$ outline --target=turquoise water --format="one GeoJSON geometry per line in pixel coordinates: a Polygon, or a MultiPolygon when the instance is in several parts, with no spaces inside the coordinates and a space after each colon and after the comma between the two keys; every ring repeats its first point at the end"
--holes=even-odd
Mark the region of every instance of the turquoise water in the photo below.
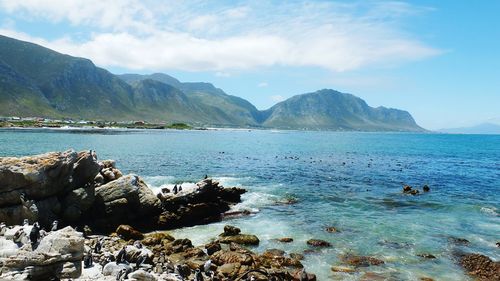
{"type": "Polygon", "coordinates": [[[241,186],[249,190],[236,209],[251,209],[258,212],[254,215],[213,224],[176,230],[173,235],[191,238],[195,244],[201,244],[220,233],[224,224],[229,223],[240,227],[243,232],[256,234],[262,242],[255,250],[261,251],[267,248],[278,248],[291,252],[302,252],[308,248],[304,242],[311,238],[325,239],[334,247],[306,255],[304,264],[322,280],[361,280],[364,272],[374,272],[393,280],[417,280],[421,277],[431,277],[437,280],[468,280],[453,258],[452,251],[459,250],[483,253],[496,260],[500,260],[500,249],[494,245],[500,238],[500,136],[468,135],[271,131],[126,131],[75,132],[34,130],[1,130],[0,135],[0,156],[20,156],[72,148],[77,150],[95,149],[101,159],[109,158],[117,160],[118,166],[123,172],[141,174],[152,189],[180,182],[195,182],[207,174],[218,179],[224,184],[241,186]],[[386,261],[384,266],[364,268],[356,274],[332,273],[329,267],[340,264],[339,255],[350,253],[375,256],[386,261]],[[403,183],[420,188],[425,184],[430,186],[432,192],[419,196],[407,196],[400,194],[403,183]],[[470,241],[470,246],[456,246],[448,240],[450,236],[464,238],[470,241]],[[295,242],[288,244],[279,244],[272,239],[286,236],[293,237],[295,242]],[[436,256],[436,260],[426,260],[416,255],[421,253],[430,253],[436,256]],[[325,226],[335,226],[341,233],[326,233],[325,226]],[[291,198],[297,199],[297,204],[287,205],[281,203],[291,198]]]}

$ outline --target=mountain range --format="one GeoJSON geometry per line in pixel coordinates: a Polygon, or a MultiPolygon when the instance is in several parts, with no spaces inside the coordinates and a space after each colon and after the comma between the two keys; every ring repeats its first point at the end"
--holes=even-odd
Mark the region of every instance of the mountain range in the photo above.
{"type": "Polygon", "coordinates": [[[440,132],[452,134],[500,134],[500,124],[498,124],[486,122],[487,123],[483,123],[468,127],[452,128],[442,129],[438,131],[440,132]]]}
{"type": "Polygon", "coordinates": [[[407,111],[382,107],[369,107],[365,101],[355,96],[328,89],[295,96],[281,102],[266,110],[261,111],[245,99],[227,94],[222,90],[209,83],[197,82],[182,82],[166,74],[158,73],[149,75],[129,74],[115,75],[104,69],[97,67],[88,59],[69,56],[32,43],[26,42],[0,35],[0,116],[31,116],[96,120],[122,121],[141,120],[166,123],[183,122],[198,126],[243,127],[294,129],[377,131],[423,131],[407,111]]]}

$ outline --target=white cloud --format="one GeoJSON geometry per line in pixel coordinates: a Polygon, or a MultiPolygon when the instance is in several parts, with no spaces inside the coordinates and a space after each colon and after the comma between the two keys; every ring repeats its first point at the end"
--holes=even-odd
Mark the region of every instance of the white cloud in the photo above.
{"type": "Polygon", "coordinates": [[[262,88],[264,87],[267,87],[268,85],[268,83],[266,82],[261,82],[256,86],[262,88]]]}
{"type": "Polygon", "coordinates": [[[274,96],[270,96],[270,99],[274,102],[280,102],[285,100],[285,97],[284,97],[280,95],[272,95],[274,96]]]}
{"type": "MultiPolygon", "coordinates": [[[[68,1],[64,0],[50,1],[32,0],[18,1],[0,0],[0,8],[13,15],[23,14],[30,20],[46,20],[61,24],[68,22],[75,27],[96,27],[85,42],[69,36],[49,41],[42,38],[30,38],[36,42],[64,53],[90,58],[98,65],[107,67],[111,66],[152,71],[175,69],[193,71],[209,71],[224,72],[270,66],[308,66],[319,67],[335,71],[349,71],[369,66],[384,67],[437,55],[442,52],[425,44],[399,28],[401,17],[407,17],[420,8],[397,2],[378,2],[374,4],[341,4],[333,2],[296,2],[277,4],[270,2],[249,2],[242,6],[232,7],[221,6],[218,2],[183,1],[166,4],[157,0],[142,1],[132,0],[117,1],[81,0],[68,1]]],[[[9,29],[1,32],[13,34],[15,30],[9,29]]]]}

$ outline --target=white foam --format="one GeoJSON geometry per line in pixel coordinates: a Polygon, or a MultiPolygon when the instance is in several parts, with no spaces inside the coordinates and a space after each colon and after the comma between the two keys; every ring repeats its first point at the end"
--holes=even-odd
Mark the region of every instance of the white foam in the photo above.
{"type": "Polygon", "coordinates": [[[499,215],[497,211],[497,208],[493,207],[481,207],[480,211],[485,214],[493,216],[497,216],[499,215]]]}
{"type": "Polygon", "coordinates": [[[144,180],[149,187],[153,189],[156,189],[160,187],[165,184],[172,183],[175,179],[175,177],[171,176],[146,176],[148,177],[143,177],[144,180]]]}

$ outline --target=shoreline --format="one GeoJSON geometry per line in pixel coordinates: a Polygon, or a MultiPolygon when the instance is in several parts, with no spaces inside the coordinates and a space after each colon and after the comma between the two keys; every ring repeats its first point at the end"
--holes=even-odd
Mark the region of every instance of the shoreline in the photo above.
{"type": "MultiPolygon", "coordinates": [[[[41,167],[57,167],[61,173],[55,177],[48,174],[49,186],[54,186],[50,181],[64,178],[68,172],[77,183],[65,187],[71,189],[55,195],[62,206],[61,217],[65,221],[75,208],[86,209],[80,205],[69,204],[67,197],[68,192],[76,196],[93,189],[73,188],[91,180],[94,184],[95,198],[91,206],[92,212],[87,214],[94,225],[84,219],[72,225],[88,237],[84,242],[87,246],[86,250],[82,251],[80,263],[84,262],[85,254],[95,246],[97,237],[112,241],[111,245],[102,248],[116,256],[120,246],[127,245],[127,253],[136,251],[134,243],[157,234],[163,237],[150,245],[145,245],[144,249],[154,252],[149,263],[136,274],[151,273],[153,277],[168,280],[166,276],[159,278],[163,274],[169,274],[170,264],[190,264],[191,275],[209,260],[217,261],[215,271],[222,274],[221,280],[229,280],[248,271],[251,264],[243,256],[252,254],[252,261],[259,261],[257,269],[278,271],[288,276],[283,280],[298,280],[294,277],[300,272],[301,257],[306,257],[304,264],[311,267],[309,259],[314,258],[322,252],[335,249],[333,237],[322,240],[314,239],[316,235],[325,239],[319,232],[309,233],[306,239],[298,238],[292,231],[284,232],[277,236],[268,236],[265,231],[257,231],[248,225],[236,224],[242,230],[226,231],[229,235],[218,236],[213,232],[204,236],[208,240],[197,244],[187,239],[166,238],[173,233],[164,229],[180,230],[183,226],[205,224],[217,221],[215,228],[218,233],[222,233],[222,223],[232,223],[219,215],[227,213],[219,208],[235,213],[223,203],[209,206],[201,198],[221,193],[202,193],[208,190],[219,190],[219,184],[210,179],[205,179],[195,184],[182,183],[183,190],[175,194],[171,185],[156,186],[155,190],[167,189],[159,195],[150,196],[153,189],[146,185],[141,178],[134,175],[122,175],[112,160],[97,161],[94,151],[62,152],[18,158],[0,158],[0,182],[6,182],[1,173],[10,167],[17,167],[11,171],[18,171],[24,168],[33,168],[34,163],[42,163],[38,170],[44,172],[50,170],[41,167]],[[224,260],[218,260],[218,254],[214,257],[206,252],[212,245],[224,254],[224,260]],[[167,204],[161,208],[162,214],[156,214],[154,205],[159,201],[167,204]],[[249,234],[241,234],[249,229],[253,229],[259,237],[249,234]],[[199,214],[206,214],[214,209],[213,216],[199,218],[199,214]],[[133,198],[137,197],[145,199],[138,206],[133,198]],[[101,231],[102,223],[114,225],[101,231]],[[172,260],[169,262],[158,262],[163,257],[172,260]],[[229,244],[221,243],[220,239],[229,239],[229,244]],[[94,236],[101,232],[106,236],[94,236]],[[102,210],[101,202],[107,207],[102,210]],[[103,220],[99,221],[99,217],[104,215],[103,220]],[[166,254],[165,249],[173,250],[166,254]],[[163,227],[157,223],[161,220],[163,227]],[[133,208],[133,213],[127,212],[133,208]],[[235,261],[235,257],[242,258],[235,261]],[[163,230],[150,232],[159,229],[163,230]]],[[[391,266],[395,261],[386,255],[367,252],[371,256],[359,255],[360,251],[338,253],[338,261],[329,264],[334,275],[382,278],[390,275],[376,274],[386,266],[391,266]]],[[[488,277],[498,267],[498,263],[483,255],[461,253],[452,251],[453,255],[467,272],[477,272],[488,277]]],[[[39,213],[43,208],[42,202],[51,202],[53,195],[42,195],[30,192],[26,192],[21,201],[22,209],[21,215],[29,215],[35,205],[39,213]]],[[[10,272],[18,277],[25,272],[11,264],[19,264],[19,260],[37,261],[32,251],[26,251],[10,248],[17,251],[18,260],[5,259],[9,265],[1,272],[10,272]]],[[[11,200],[18,200],[4,189],[0,189],[3,195],[0,201],[0,210],[20,205],[11,200]]],[[[338,237],[344,236],[349,230],[325,225],[321,230],[338,237]]],[[[470,242],[460,237],[448,237],[448,243],[459,250],[470,242]]],[[[431,261],[440,255],[433,251],[424,251],[417,255],[419,259],[431,261]]],[[[43,226],[51,225],[44,217],[37,217],[27,221],[31,226],[34,221],[40,221],[43,226]]],[[[175,238],[191,237],[187,232],[175,231],[175,238]]],[[[13,244],[0,237],[0,244],[9,246],[13,244]]],[[[401,247],[398,243],[385,242],[390,247],[401,247]]],[[[244,220],[248,213],[241,212],[236,215],[244,220]]],[[[100,262],[105,258],[101,255],[95,255],[95,260],[100,262]]],[[[10,226],[20,223],[24,217],[19,217],[16,223],[9,222],[10,226]]],[[[403,192],[403,196],[411,197],[417,194],[403,192]]],[[[103,280],[104,276],[100,275],[90,280],[103,280]]],[[[35,182],[35,188],[47,188],[35,182]]],[[[22,183],[22,188],[28,191],[26,185],[22,183]]],[[[131,257],[130,264],[137,263],[131,257]]],[[[105,265],[113,261],[105,259],[105,265]]],[[[235,228],[226,225],[230,230],[235,228]]],[[[269,280],[265,278],[256,280],[269,280]]]]}
{"type": "MultiPolygon", "coordinates": [[[[77,152],[69,150],[19,158],[11,157],[0,157],[0,182],[7,183],[0,188],[0,221],[5,222],[0,233],[1,248],[0,257],[2,268],[0,277],[10,280],[23,280],[29,276],[36,278],[88,278],[85,266],[89,259],[95,260],[104,275],[98,274],[89,280],[115,280],[124,267],[131,276],[140,275],[147,276],[148,280],[180,280],[200,274],[212,280],[230,280],[251,274],[257,280],[267,280],[273,276],[286,280],[297,280],[301,274],[311,281],[316,280],[316,276],[305,272],[301,263],[302,255],[296,254],[290,255],[270,249],[260,254],[252,252],[250,248],[259,244],[259,238],[255,235],[241,233],[240,229],[227,225],[218,237],[210,237],[211,242],[196,248],[189,239],[176,239],[170,236],[168,230],[223,220],[223,214],[231,210],[230,206],[242,201],[240,197],[246,190],[235,187],[228,188],[207,177],[195,184],[163,189],[156,195],[141,178],[135,175],[123,175],[113,160],[98,161],[94,151],[77,152]],[[39,249],[45,249],[51,244],[63,246],[50,250],[54,260],[41,264],[39,249]],[[34,227],[45,233],[40,240],[32,237],[34,227]],[[113,260],[119,259],[121,248],[126,249],[125,261],[118,264],[113,260]],[[91,253],[97,242],[102,243],[102,252],[91,253]],[[209,261],[213,263],[209,271],[199,272],[209,261]],[[51,207],[56,204],[60,205],[59,212],[51,207]],[[135,268],[129,268],[128,264],[134,264],[135,268]],[[139,257],[144,265],[140,266],[139,257]]],[[[230,211],[231,216],[245,216],[249,213],[230,211]]]]}

